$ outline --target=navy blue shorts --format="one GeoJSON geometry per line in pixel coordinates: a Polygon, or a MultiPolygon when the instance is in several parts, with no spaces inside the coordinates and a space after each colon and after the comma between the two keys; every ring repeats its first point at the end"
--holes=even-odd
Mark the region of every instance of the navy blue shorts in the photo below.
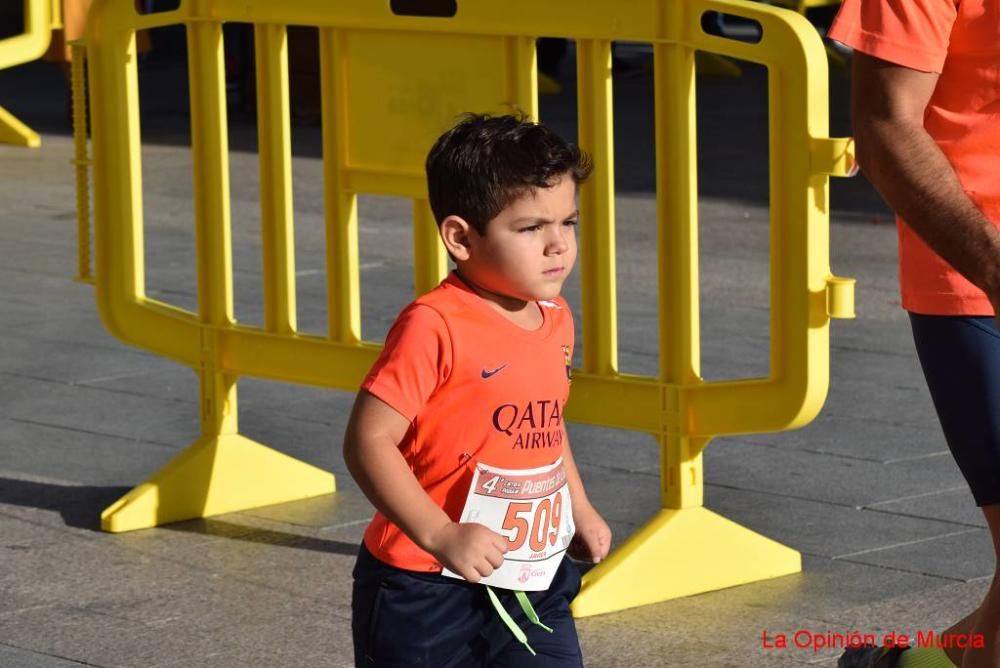
{"type": "Polygon", "coordinates": [[[423,573],[399,569],[378,561],[362,543],[355,567],[352,603],[352,626],[356,666],[427,666],[435,668],[451,668],[479,666],[512,667],[578,668],[583,665],[576,629],[569,605],[581,587],[578,567],[568,559],[564,559],[548,591],[528,593],[529,598],[542,623],[553,629],[551,634],[530,623],[510,590],[494,588],[505,608],[524,631],[537,656],[532,656],[504,624],[488,598],[486,587],[432,573],[423,573]]]}
{"type": "Polygon", "coordinates": [[[920,315],[911,313],[910,317],[916,348],[933,401],[950,450],[969,485],[978,507],[1000,503],[1000,332],[993,317],[949,316],[920,315]]]}

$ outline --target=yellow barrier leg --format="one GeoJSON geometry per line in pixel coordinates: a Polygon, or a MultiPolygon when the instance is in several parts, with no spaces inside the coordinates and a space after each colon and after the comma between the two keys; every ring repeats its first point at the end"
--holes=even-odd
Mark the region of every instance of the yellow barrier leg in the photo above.
{"type": "MultiPolygon", "coordinates": [[[[335,480],[332,474],[271,449],[237,433],[237,395],[235,378],[219,372],[208,362],[200,369],[201,387],[202,436],[151,478],[131,491],[102,513],[102,528],[112,533],[152,527],[167,523],[239,511],[331,493],[335,492],[335,480]]],[[[208,358],[214,357],[214,336],[208,333],[202,341],[208,358]]]]}
{"type": "MultiPolygon", "coordinates": [[[[752,531],[702,507],[702,472],[701,453],[709,439],[684,437],[668,432],[661,437],[663,465],[662,486],[663,509],[584,577],[580,593],[572,604],[573,615],[580,617],[606,613],[790,574],[801,571],[801,558],[798,552],[752,531]]],[[[670,411],[671,403],[668,394],[666,409],[670,411]]]]}
{"type": "Polygon", "coordinates": [[[332,474],[283,454],[237,434],[229,434],[216,437],[202,437],[165,466],[162,470],[107,508],[101,515],[102,530],[116,533],[152,527],[172,522],[244,510],[256,507],[302,499],[335,492],[335,480],[332,474]]]}
{"type": "Polygon", "coordinates": [[[597,615],[794,573],[801,571],[801,558],[799,553],[704,508],[663,509],[584,577],[581,591],[571,606],[575,618],[597,615]]]}
{"type": "MultiPolygon", "coordinates": [[[[703,508],[703,452],[710,438],[685,434],[691,415],[690,390],[703,382],[700,376],[700,331],[698,213],[696,149],[695,53],[682,45],[654,46],[656,79],[655,100],[656,134],[671,150],[657,152],[657,173],[661,378],[660,414],[657,435],[661,449],[661,511],[584,577],[580,593],[571,606],[577,617],[601,614],[794,573],[802,570],[799,553],[703,508]]],[[[832,158],[844,147],[825,144],[816,148],[832,158]]],[[[845,311],[846,300],[830,299],[845,311]]],[[[681,3],[674,3],[673,11],[681,11],[681,3]]]]}
{"type": "Polygon", "coordinates": [[[0,144],[9,144],[26,147],[39,147],[41,142],[39,135],[9,112],[0,105],[0,144]]]}

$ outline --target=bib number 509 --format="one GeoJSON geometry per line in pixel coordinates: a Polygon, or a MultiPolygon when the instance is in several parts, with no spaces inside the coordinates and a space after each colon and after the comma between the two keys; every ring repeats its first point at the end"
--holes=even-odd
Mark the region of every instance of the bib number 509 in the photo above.
{"type": "Polygon", "coordinates": [[[554,546],[558,539],[562,510],[562,494],[555,494],[554,497],[546,497],[535,505],[527,502],[510,502],[502,526],[503,531],[514,531],[513,535],[507,536],[508,551],[515,551],[522,547],[527,539],[531,551],[542,552],[548,544],[554,546]]]}

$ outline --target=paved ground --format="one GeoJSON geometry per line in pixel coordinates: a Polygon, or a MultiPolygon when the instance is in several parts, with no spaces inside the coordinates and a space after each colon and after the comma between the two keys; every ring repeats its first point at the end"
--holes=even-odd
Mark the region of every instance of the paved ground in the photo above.
{"type": "MultiPolygon", "coordinates": [[[[75,257],[71,140],[64,131],[65,101],[59,71],[38,63],[0,73],[0,102],[45,134],[40,150],[0,147],[0,660],[4,668],[302,666],[352,666],[349,632],[349,568],[370,508],[347,474],[338,447],[352,395],[247,379],[240,383],[241,430],[252,438],[336,473],[339,490],[334,496],[122,535],[97,532],[99,510],[157,469],[198,434],[197,386],[192,372],[114,341],[98,320],[90,286],[72,282],[75,257]]],[[[974,607],[994,568],[989,536],[940,435],[895,292],[895,229],[871,188],[861,179],[834,184],[831,264],[837,274],[858,277],[858,320],[834,322],[830,396],[814,424],[793,433],[719,439],[705,451],[706,506],[802,552],[805,569],[797,575],[580,621],[581,640],[590,666],[759,666],[834,665],[835,650],[766,649],[761,634],[907,631],[940,628],[974,607]]],[[[767,210],[765,72],[749,68],[741,80],[701,79],[699,86],[702,216],[702,298],[705,376],[759,375],[767,369],[767,210]]],[[[189,308],[194,304],[194,264],[183,72],[166,60],[153,61],[143,68],[143,112],[147,285],[149,294],[189,308]]],[[[619,291],[622,369],[648,373],[656,369],[652,174],[650,79],[640,66],[617,77],[619,291]]],[[[571,425],[570,435],[591,495],[621,541],[658,508],[658,455],[650,436],[571,425]]],[[[411,292],[407,203],[367,197],[360,206],[364,335],[379,340],[411,292]]],[[[306,330],[324,330],[318,130],[299,126],[294,133],[300,324],[306,330]]],[[[256,162],[251,120],[234,115],[232,169],[237,316],[246,322],[261,322],[256,162]]],[[[567,133],[574,132],[573,82],[562,95],[544,99],[542,116],[567,133]]],[[[847,76],[834,71],[831,89],[834,132],[846,134],[847,76]]],[[[570,300],[578,304],[578,277],[566,289],[570,300]]]]}

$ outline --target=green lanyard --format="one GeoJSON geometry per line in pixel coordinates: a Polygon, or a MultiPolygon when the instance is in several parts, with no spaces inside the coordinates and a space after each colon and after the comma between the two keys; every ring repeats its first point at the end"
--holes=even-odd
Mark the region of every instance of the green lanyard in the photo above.
{"type": "MultiPolygon", "coordinates": [[[[524,632],[516,623],[502,604],[494,591],[490,586],[486,586],[492,605],[505,624],[519,642],[523,644],[534,657],[536,653],[530,645],[524,632]]],[[[528,597],[523,591],[515,591],[515,596],[525,614],[531,622],[549,633],[554,631],[541,622],[528,597]]]]}

